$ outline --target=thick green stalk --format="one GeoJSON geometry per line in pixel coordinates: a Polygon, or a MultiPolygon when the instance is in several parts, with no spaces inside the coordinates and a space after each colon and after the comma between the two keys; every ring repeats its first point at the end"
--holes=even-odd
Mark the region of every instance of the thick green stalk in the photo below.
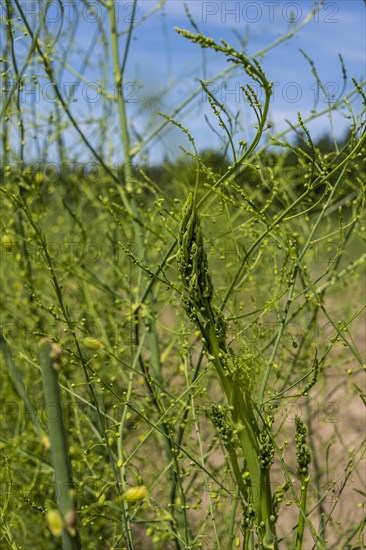
{"type": "MultiPolygon", "coordinates": [[[[203,244],[203,237],[198,214],[191,193],[184,204],[179,237],[179,248],[177,256],[178,267],[184,286],[182,302],[187,315],[200,329],[208,357],[217,372],[231,410],[232,422],[225,423],[224,419],[220,416],[213,414],[213,421],[220,431],[225,441],[231,443],[231,438],[236,434],[243,452],[249,474],[248,487],[241,481],[238,485],[243,497],[253,508],[256,527],[261,549],[266,550],[274,550],[278,548],[276,540],[275,523],[270,486],[269,471],[271,461],[264,463],[261,453],[260,427],[257,423],[251,398],[249,392],[250,377],[254,376],[254,372],[248,372],[240,359],[228,352],[226,341],[226,324],[222,313],[212,304],[213,286],[208,267],[207,257],[203,244]]],[[[237,476],[237,458],[233,461],[232,453],[236,451],[231,448],[230,457],[235,476],[237,476]]]]}
{"type": "Polygon", "coordinates": [[[49,436],[54,474],[55,489],[58,507],[63,523],[62,540],[63,550],[77,550],[81,548],[76,525],[77,518],[76,516],[74,492],[72,480],[71,465],[69,459],[65,427],[63,422],[62,407],[58,378],[58,373],[59,365],[58,360],[60,348],[53,345],[47,340],[43,340],[40,345],[39,353],[43,387],[45,398],[49,436]]]}
{"type": "Polygon", "coordinates": [[[308,483],[304,483],[304,484],[301,488],[301,497],[299,515],[299,519],[298,524],[296,541],[295,550],[302,550],[302,545],[305,523],[306,504],[307,498],[307,491],[308,483]]]}

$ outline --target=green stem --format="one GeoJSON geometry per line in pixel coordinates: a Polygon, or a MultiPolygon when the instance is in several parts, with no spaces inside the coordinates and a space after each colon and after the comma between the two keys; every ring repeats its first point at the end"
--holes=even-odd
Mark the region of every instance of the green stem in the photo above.
{"type": "MultiPolygon", "coordinates": [[[[126,106],[123,94],[123,74],[120,69],[119,48],[117,22],[115,8],[115,3],[111,1],[109,9],[109,16],[111,32],[111,36],[112,56],[114,79],[116,90],[118,106],[119,120],[124,159],[124,171],[126,192],[131,196],[127,199],[125,191],[120,184],[118,189],[125,207],[134,220],[139,218],[137,211],[135,199],[132,194],[134,190],[134,185],[132,175],[132,165],[130,151],[130,139],[127,119],[126,106]]],[[[134,223],[135,235],[138,247],[139,255],[141,261],[141,253],[143,245],[140,227],[135,221],[134,223]]],[[[122,68],[124,69],[126,62],[127,51],[124,57],[122,68]]],[[[129,30],[129,36],[132,32],[132,25],[129,30]]]]}
{"type": "Polygon", "coordinates": [[[56,414],[47,414],[48,428],[54,474],[54,481],[58,508],[64,523],[62,538],[63,550],[79,550],[81,546],[76,527],[76,516],[74,492],[72,480],[71,465],[69,459],[65,427],[63,422],[62,407],[58,378],[58,371],[59,365],[57,359],[61,348],[54,348],[48,341],[44,340],[40,343],[39,353],[43,387],[45,398],[46,412],[55,411],[56,414]]]}
{"type": "Polygon", "coordinates": [[[301,550],[302,546],[304,530],[306,514],[306,510],[307,492],[308,482],[302,481],[301,492],[301,497],[299,513],[299,517],[297,533],[295,550],[301,550]]]}
{"type": "Polygon", "coordinates": [[[244,483],[242,475],[239,466],[237,456],[233,447],[231,445],[227,447],[233,471],[237,484],[238,489],[239,489],[242,496],[247,502],[248,498],[248,491],[247,487],[244,483]]]}
{"type": "Polygon", "coordinates": [[[230,517],[229,530],[229,543],[228,550],[232,550],[232,546],[234,538],[235,521],[238,504],[240,493],[239,487],[237,487],[235,496],[234,500],[230,517]]]}
{"type": "MultiPolygon", "coordinates": [[[[252,490],[251,499],[253,503],[258,528],[262,541],[262,549],[267,550],[277,550],[275,522],[270,519],[274,517],[269,474],[268,470],[262,471],[258,457],[259,446],[258,439],[259,430],[249,396],[244,396],[240,387],[231,377],[226,374],[220,358],[223,354],[214,330],[210,330],[210,322],[204,333],[209,349],[213,356],[213,361],[221,381],[229,403],[234,408],[232,413],[234,424],[241,427],[238,435],[244,456],[247,462],[252,490]]],[[[247,498],[247,490],[243,483],[237,482],[244,498],[247,498]]],[[[232,466],[236,474],[235,463],[231,458],[232,466]]],[[[228,371],[232,369],[227,365],[228,371]]]]}
{"type": "Polygon", "coordinates": [[[277,550],[276,534],[269,475],[269,466],[263,466],[260,456],[260,427],[254,412],[254,404],[242,379],[234,358],[228,351],[226,343],[226,328],[224,316],[212,303],[213,287],[208,268],[207,255],[204,248],[199,216],[193,201],[193,196],[189,195],[183,208],[179,239],[180,248],[177,257],[178,266],[185,288],[183,302],[186,313],[196,324],[200,330],[209,360],[213,363],[230,407],[232,419],[232,432],[237,434],[248,470],[250,483],[247,489],[241,477],[236,457],[230,456],[234,473],[244,500],[252,506],[260,545],[263,550],[277,550]]]}

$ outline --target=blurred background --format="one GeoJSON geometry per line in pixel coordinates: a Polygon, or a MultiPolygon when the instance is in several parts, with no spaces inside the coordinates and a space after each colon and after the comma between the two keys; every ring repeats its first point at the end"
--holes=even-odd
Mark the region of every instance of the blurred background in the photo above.
{"type": "MultiPolygon", "coordinates": [[[[163,121],[158,112],[171,115],[182,102],[187,104],[179,113],[179,121],[189,127],[199,149],[225,147],[225,134],[217,129],[200,80],[204,81],[213,95],[231,113],[238,139],[250,140],[256,120],[240,87],[252,83],[260,98],[261,90],[240,68],[230,67],[224,56],[200,48],[177,33],[175,27],[201,33],[218,41],[223,39],[250,56],[260,56],[267,79],[274,83],[269,118],[273,126],[262,139],[289,129],[290,124],[296,124],[298,110],[304,118],[328,109],[353,89],[352,76],[359,82],[365,77],[365,5],[361,0],[327,1],[311,22],[292,38],[291,31],[305,22],[316,3],[308,1],[295,2],[279,1],[218,2],[169,0],[165,2],[139,1],[134,10],[134,3],[117,0],[115,4],[121,59],[126,45],[128,29],[132,21],[135,25],[126,62],[123,88],[134,143],[139,144],[163,121]],[[274,48],[269,47],[287,32],[290,36],[274,48]]],[[[33,37],[39,31],[39,44],[49,57],[53,78],[74,119],[100,154],[111,163],[122,161],[118,125],[116,92],[112,68],[112,54],[108,38],[110,29],[107,13],[101,2],[72,1],[66,2],[42,2],[0,3],[3,25],[9,10],[14,10],[13,46],[6,39],[6,25],[3,26],[2,56],[2,114],[6,113],[7,134],[12,146],[19,147],[21,139],[15,103],[9,117],[9,102],[17,90],[19,106],[23,113],[23,123],[29,137],[24,155],[26,160],[58,161],[61,138],[69,156],[85,162],[91,160],[91,155],[56,98],[54,87],[36,48],[32,48],[33,37]],[[17,75],[21,71],[21,89],[17,88],[17,75]]],[[[187,146],[187,141],[178,128],[169,125],[151,139],[143,152],[145,162],[155,163],[178,157],[180,145],[187,146]]],[[[309,125],[314,140],[326,135],[343,136],[348,124],[348,111],[344,105],[341,109],[313,120],[309,125]]],[[[355,110],[362,104],[354,94],[355,110]]]]}

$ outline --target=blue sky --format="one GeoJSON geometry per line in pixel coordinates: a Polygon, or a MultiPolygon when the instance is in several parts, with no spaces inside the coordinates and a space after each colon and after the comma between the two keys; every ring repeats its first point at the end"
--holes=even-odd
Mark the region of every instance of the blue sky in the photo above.
{"type": "MultiPolygon", "coordinates": [[[[365,3],[361,0],[327,1],[318,15],[294,37],[266,53],[261,62],[268,80],[275,82],[269,117],[272,135],[289,127],[286,119],[296,125],[298,110],[304,119],[313,111],[321,111],[327,107],[329,98],[343,97],[353,89],[352,76],[360,82],[365,78],[365,3]],[[300,49],[312,60],[328,95],[328,100],[317,83],[310,66],[300,49]],[[344,83],[339,53],[343,59],[348,78],[344,83]]],[[[224,56],[201,48],[175,32],[175,27],[193,30],[182,1],[168,0],[160,10],[145,19],[159,2],[140,0],[135,17],[136,26],[132,40],[125,73],[125,91],[129,120],[134,132],[133,141],[146,136],[163,120],[156,113],[161,111],[168,115],[200,85],[199,80],[206,80],[218,74],[229,66],[224,56]]],[[[100,28],[109,33],[108,21],[98,2],[90,2],[96,11],[90,15],[79,0],[64,2],[65,14],[58,18],[56,3],[48,15],[49,29],[55,34],[60,27],[74,42],[70,50],[66,39],[56,43],[55,67],[63,69],[57,78],[65,97],[74,85],[74,101],[69,104],[71,112],[96,146],[114,162],[121,160],[116,102],[103,103],[98,87],[103,82],[113,95],[112,58],[102,49],[100,28]],[[107,143],[101,143],[98,121],[108,116],[107,143]],[[73,27],[76,12],[79,16],[77,25],[73,27]],[[77,77],[81,71],[84,83],[77,77]]],[[[224,39],[249,56],[259,52],[307,17],[314,3],[306,0],[293,1],[243,1],[213,2],[192,0],[185,3],[201,33],[218,41],[224,39]]],[[[235,140],[251,138],[255,120],[239,87],[253,81],[239,68],[232,72],[229,79],[220,78],[209,88],[215,96],[239,120],[235,140]]],[[[217,148],[225,139],[202,91],[174,118],[190,130],[200,150],[211,147],[217,148]]],[[[181,154],[180,145],[190,149],[189,142],[179,129],[171,125],[158,137],[148,143],[147,158],[155,163],[165,156],[174,157],[181,154]]],[[[339,137],[350,124],[345,110],[330,117],[324,116],[309,123],[309,129],[315,137],[332,131],[339,137]]],[[[116,7],[122,57],[133,2],[117,0],[116,7]]],[[[45,101],[43,91],[37,109],[43,122],[39,130],[46,140],[48,111],[54,109],[53,101],[45,101]]],[[[27,52],[29,38],[18,36],[16,44],[17,52],[27,52]]],[[[65,133],[67,142],[72,144],[77,137],[70,127],[65,133]]],[[[81,158],[89,158],[82,145],[74,147],[81,158]]],[[[31,7],[34,3],[24,2],[28,18],[32,17],[31,7]]],[[[45,75],[40,73],[39,83],[46,89],[45,75]]],[[[360,112],[360,101],[353,105],[355,113],[360,112]]]]}
{"type": "MultiPolygon", "coordinates": [[[[352,75],[359,81],[365,77],[365,5],[361,0],[344,0],[337,2],[326,2],[323,9],[314,20],[301,30],[299,34],[267,53],[263,61],[263,66],[268,79],[275,83],[270,115],[275,130],[281,131],[288,127],[286,119],[296,124],[298,110],[305,119],[312,110],[321,111],[327,107],[328,101],[317,83],[310,66],[300,49],[313,60],[320,78],[328,94],[336,98],[349,92],[353,88],[352,75]],[[345,89],[340,58],[341,53],[347,72],[347,80],[345,89]]],[[[226,67],[227,63],[223,56],[204,50],[174,32],[174,26],[193,30],[187,18],[182,1],[168,1],[160,15],[152,18],[137,29],[129,68],[132,79],[137,70],[143,86],[139,92],[142,97],[163,88],[167,82],[172,82],[179,77],[181,81],[164,100],[172,108],[199,84],[198,80],[214,76],[226,67]]],[[[221,37],[240,49],[240,39],[247,36],[246,54],[253,54],[277,39],[291,28],[291,11],[296,25],[305,20],[314,3],[303,1],[297,2],[278,1],[274,2],[187,2],[188,8],[201,33],[220,41],[221,37]]],[[[229,107],[234,113],[239,112],[244,133],[249,134],[248,123],[254,121],[240,92],[240,86],[251,80],[239,68],[226,87],[222,80],[210,88],[219,100],[229,107]]],[[[216,137],[204,121],[202,114],[206,113],[215,125],[205,98],[201,93],[190,109],[178,120],[189,127],[201,147],[217,143],[216,137]]],[[[317,136],[327,131],[332,131],[332,122],[336,133],[340,136],[349,123],[342,115],[334,115],[332,121],[327,116],[310,123],[309,128],[317,136]]],[[[175,130],[163,144],[173,150],[179,142],[186,144],[186,140],[180,138],[175,130]]],[[[151,6],[152,2],[141,2],[136,17],[142,16],[151,6]]]]}

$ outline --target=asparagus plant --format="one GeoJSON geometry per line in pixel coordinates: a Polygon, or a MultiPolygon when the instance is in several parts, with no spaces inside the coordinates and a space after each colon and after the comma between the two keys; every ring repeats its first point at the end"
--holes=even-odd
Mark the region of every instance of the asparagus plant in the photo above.
{"type": "Polygon", "coordinates": [[[56,410],[56,415],[48,415],[48,427],[54,474],[55,489],[59,514],[49,515],[49,523],[57,522],[57,518],[61,519],[60,533],[64,550],[77,550],[81,547],[76,526],[76,516],[74,494],[72,483],[71,467],[69,459],[66,435],[63,419],[61,398],[59,389],[58,376],[59,364],[58,360],[61,348],[43,339],[40,345],[40,361],[45,399],[46,410],[56,410]]]}
{"type": "Polygon", "coordinates": [[[230,413],[229,417],[224,417],[222,409],[213,406],[211,416],[225,445],[228,449],[234,475],[242,496],[245,544],[248,549],[253,542],[254,531],[263,550],[273,550],[278,548],[275,525],[275,517],[270,486],[270,467],[273,461],[274,447],[270,429],[273,418],[267,417],[264,421],[259,413],[251,396],[254,375],[251,362],[245,357],[234,355],[228,347],[226,339],[226,323],[223,313],[213,304],[213,285],[208,266],[207,255],[204,246],[200,219],[194,202],[193,195],[189,194],[183,208],[179,237],[179,248],[177,256],[178,267],[183,284],[182,304],[189,319],[194,322],[200,331],[207,356],[217,373],[226,396],[230,413]],[[241,450],[244,460],[242,468],[238,467],[240,460],[236,442],[241,450]]]}

